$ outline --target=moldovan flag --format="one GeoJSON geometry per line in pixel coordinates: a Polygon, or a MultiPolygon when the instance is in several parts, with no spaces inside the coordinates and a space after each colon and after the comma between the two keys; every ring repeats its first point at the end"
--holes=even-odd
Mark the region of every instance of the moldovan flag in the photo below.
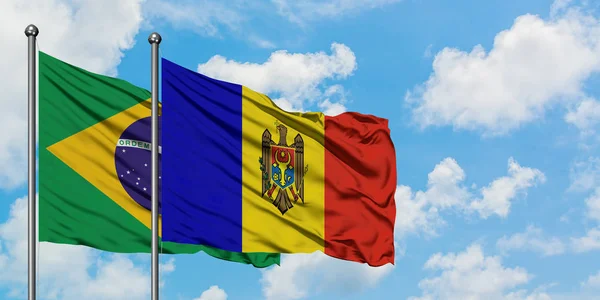
{"type": "MultiPolygon", "coordinates": [[[[151,252],[151,244],[151,151],[150,93],[125,81],[88,72],[40,52],[39,57],[39,149],[39,174],[40,178],[39,199],[39,240],[48,242],[88,246],[107,251],[124,253],[151,252]]],[[[251,253],[236,253],[206,246],[186,245],[164,242],[162,246],[162,253],[192,253],[203,251],[216,258],[264,267],[279,263],[280,254],[251,253]]]]}
{"type": "Polygon", "coordinates": [[[247,252],[308,253],[319,251],[336,258],[379,266],[394,262],[394,241],[396,170],[395,152],[386,119],[355,113],[345,113],[331,118],[321,113],[290,113],[279,108],[266,96],[244,86],[212,79],[162,58],[162,89],[163,109],[162,132],[163,186],[163,239],[174,242],[206,245],[230,251],[247,252]]]}

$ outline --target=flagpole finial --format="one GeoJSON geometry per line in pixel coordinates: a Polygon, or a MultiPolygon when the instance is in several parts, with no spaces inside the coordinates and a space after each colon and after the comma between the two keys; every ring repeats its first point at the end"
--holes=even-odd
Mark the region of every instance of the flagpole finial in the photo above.
{"type": "Polygon", "coordinates": [[[154,32],[149,36],[148,40],[150,44],[160,44],[162,40],[162,39],[159,33],[154,32]]]}
{"type": "MultiPolygon", "coordinates": [[[[38,29],[35,25],[31,24],[27,26],[24,32],[27,37],[32,36],[37,37],[38,33],[39,35],[39,31],[38,29]]],[[[160,39],[160,36],[159,37],[160,39]]]]}

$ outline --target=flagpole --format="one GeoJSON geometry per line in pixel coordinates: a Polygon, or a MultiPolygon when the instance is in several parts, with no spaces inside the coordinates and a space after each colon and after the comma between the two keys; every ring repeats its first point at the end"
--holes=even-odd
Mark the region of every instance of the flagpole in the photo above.
{"type": "Polygon", "coordinates": [[[37,241],[36,234],[37,224],[36,220],[37,216],[36,199],[36,123],[36,74],[36,38],[39,32],[38,28],[32,24],[25,28],[25,34],[28,39],[28,300],[36,300],[36,263],[37,241]]]}
{"type": "Polygon", "coordinates": [[[151,300],[159,300],[159,276],[158,245],[158,203],[159,199],[158,186],[158,169],[159,161],[158,156],[159,152],[158,129],[158,62],[159,59],[158,54],[159,45],[162,39],[160,35],[155,32],[150,35],[148,40],[151,45],[151,88],[152,92],[151,109],[151,130],[152,136],[151,141],[152,175],[151,201],[152,205],[151,210],[152,215],[151,222],[152,231],[151,266],[152,270],[151,279],[151,300]]]}

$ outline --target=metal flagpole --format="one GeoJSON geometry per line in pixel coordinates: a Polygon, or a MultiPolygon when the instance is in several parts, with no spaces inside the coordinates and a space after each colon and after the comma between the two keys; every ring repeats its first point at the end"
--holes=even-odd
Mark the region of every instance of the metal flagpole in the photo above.
{"type": "Polygon", "coordinates": [[[159,59],[158,54],[159,45],[162,39],[160,35],[155,32],[150,35],[148,40],[151,45],[151,88],[152,92],[151,107],[151,130],[152,136],[151,140],[152,176],[151,201],[152,205],[151,210],[152,215],[151,222],[152,231],[151,266],[152,270],[151,275],[151,300],[158,300],[159,284],[158,239],[158,203],[159,199],[158,186],[158,157],[159,153],[158,130],[158,62],[159,59]]]}
{"type": "Polygon", "coordinates": [[[36,38],[39,32],[38,28],[32,24],[25,28],[25,34],[28,39],[28,300],[36,300],[36,263],[37,241],[36,234],[37,224],[36,220],[37,216],[36,199],[36,124],[36,87],[37,89],[36,78],[37,74],[36,69],[36,38]]]}

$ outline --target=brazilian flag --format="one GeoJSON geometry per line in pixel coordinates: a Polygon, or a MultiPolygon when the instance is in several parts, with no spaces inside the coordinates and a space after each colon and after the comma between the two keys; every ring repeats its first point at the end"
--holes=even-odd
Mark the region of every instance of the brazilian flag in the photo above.
{"type": "MultiPolygon", "coordinates": [[[[47,242],[87,246],[106,251],[122,253],[149,253],[151,249],[151,215],[150,211],[151,179],[151,143],[150,103],[151,93],[122,80],[92,73],[61,61],[39,51],[39,240],[47,242]]],[[[219,259],[265,267],[280,263],[280,255],[276,253],[242,253],[230,252],[204,246],[163,242],[161,252],[171,254],[204,252],[219,259]]],[[[161,222],[159,218],[159,237],[161,233],[161,222]]],[[[195,149],[199,156],[202,149],[195,149]]]]}

